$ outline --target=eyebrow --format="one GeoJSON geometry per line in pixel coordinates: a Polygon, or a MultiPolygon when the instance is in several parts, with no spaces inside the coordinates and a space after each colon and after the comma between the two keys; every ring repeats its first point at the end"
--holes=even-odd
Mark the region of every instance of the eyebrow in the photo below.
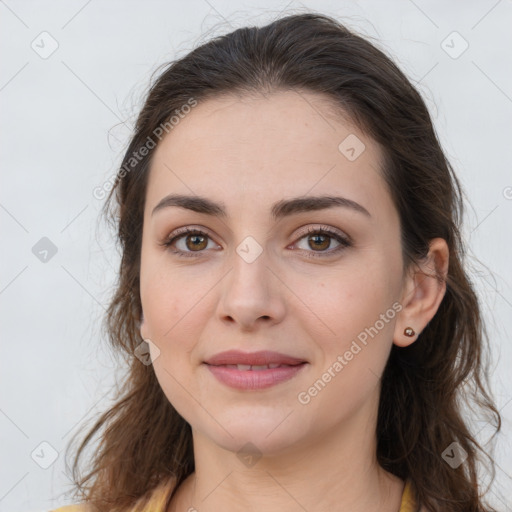
{"type": "MultiPolygon", "coordinates": [[[[271,210],[272,219],[277,220],[298,213],[314,211],[338,207],[348,208],[371,218],[370,213],[360,204],[350,199],[338,196],[310,196],[308,197],[299,197],[291,199],[281,200],[273,204],[271,210]]],[[[194,211],[195,212],[218,217],[227,218],[227,214],[224,202],[217,203],[205,197],[175,194],[170,194],[163,198],[154,208],[151,214],[152,216],[157,212],[166,208],[174,206],[194,211]]]]}

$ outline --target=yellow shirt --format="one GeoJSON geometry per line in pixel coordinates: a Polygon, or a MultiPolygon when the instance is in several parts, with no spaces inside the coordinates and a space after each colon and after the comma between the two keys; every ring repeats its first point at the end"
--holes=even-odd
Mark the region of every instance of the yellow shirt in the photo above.
{"type": "MultiPolygon", "coordinates": [[[[165,501],[170,489],[170,485],[161,485],[155,489],[150,499],[145,507],[140,512],[162,512],[165,501]]],[[[398,512],[417,512],[417,506],[414,497],[411,482],[407,479],[402,497],[400,508],[398,512]]],[[[84,503],[79,505],[72,505],[61,507],[49,512],[88,512],[88,507],[84,503]]]]}
{"type": "Polygon", "coordinates": [[[401,505],[399,511],[400,512],[418,512],[419,508],[415,500],[411,480],[406,480],[404,491],[402,495],[401,505]]]}

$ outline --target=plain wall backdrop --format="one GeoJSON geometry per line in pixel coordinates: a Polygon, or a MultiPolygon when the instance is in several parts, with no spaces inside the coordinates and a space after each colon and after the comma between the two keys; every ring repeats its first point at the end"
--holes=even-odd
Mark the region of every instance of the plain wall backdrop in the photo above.
{"type": "MultiPolygon", "coordinates": [[[[493,351],[492,386],[504,423],[496,444],[497,479],[489,494],[499,510],[512,510],[512,379],[511,374],[512,288],[511,262],[512,174],[512,0],[446,1],[266,1],[190,0],[186,2],[115,0],[30,1],[0,0],[0,38],[3,51],[0,72],[2,186],[0,190],[0,220],[2,229],[0,291],[2,344],[0,412],[0,512],[38,512],[69,503],[70,480],[65,475],[65,449],[73,434],[111,404],[108,392],[121,373],[115,369],[121,363],[110,354],[100,325],[116,278],[119,256],[112,234],[98,218],[102,204],[92,193],[115,173],[152,74],[159,65],[182,56],[208,38],[247,25],[262,25],[281,14],[298,13],[308,9],[331,15],[374,41],[393,58],[424,96],[434,121],[439,138],[466,191],[469,202],[464,232],[470,247],[469,260],[471,275],[480,295],[493,351]]],[[[483,436],[487,429],[484,421],[478,428],[483,436]]]]}

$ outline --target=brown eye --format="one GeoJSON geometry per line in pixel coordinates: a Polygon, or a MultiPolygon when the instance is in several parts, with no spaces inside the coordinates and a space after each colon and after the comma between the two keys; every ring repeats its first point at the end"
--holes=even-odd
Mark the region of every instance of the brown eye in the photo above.
{"type": "Polygon", "coordinates": [[[299,240],[307,239],[307,244],[310,250],[306,249],[303,249],[307,257],[327,257],[337,253],[352,245],[351,241],[340,234],[328,228],[310,228],[306,234],[299,239],[299,240]],[[331,249],[330,248],[332,240],[337,242],[338,246],[331,249]]]}
{"type": "MultiPolygon", "coordinates": [[[[299,238],[299,241],[307,238],[309,250],[304,248],[299,248],[305,253],[306,257],[327,257],[335,254],[352,245],[351,240],[328,228],[310,228],[306,234],[299,238]],[[333,249],[329,249],[334,239],[339,245],[333,249]]],[[[208,247],[208,242],[213,241],[207,233],[198,229],[188,228],[183,228],[170,235],[168,239],[160,244],[168,248],[169,251],[181,257],[192,257],[202,255],[208,247]]]]}
{"type": "Polygon", "coordinates": [[[171,235],[168,239],[161,244],[166,247],[173,253],[177,254],[179,256],[196,256],[192,253],[201,254],[206,249],[210,238],[208,234],[200,230],[196,229],[185,228],[181,230],[181,234],[175,234],[175,236],[171,235]],[[183,238],[184,243],[181,243],[181,246],[177,245],[182,241],[183,238]]]}
{"type": "Polygon", "coordinates": [[[187,248],[194,251],[199,250],[206,248],[207,244],[207,236],[199,234],[186,234],[185,237],[185,243],[187,248]]]}
{"type": "Polygon", "coordinates": [[[313,235],[308,235],[309,244],[312,249],[317,249],[321,250],[328,249],[330,245],[331,240],[330,240],[332,237],[321,234],[317,234],[313,235]]]}

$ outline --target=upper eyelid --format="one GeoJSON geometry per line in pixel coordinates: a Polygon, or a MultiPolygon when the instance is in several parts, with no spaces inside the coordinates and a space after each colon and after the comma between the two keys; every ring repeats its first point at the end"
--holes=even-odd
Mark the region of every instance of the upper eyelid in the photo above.
{"type": "MultiPolygon", "coordinates": [[[[331,234],[335,234],[352,242],[352,237],[342,230],[338,228],[332,227],[325,224],[315,223],[310,224],[306,224],[294,230],[299,232],[294,236],[298,236],[302,237],[308,234],[311,230],[320,231],[327,231],[331,234]]],[[[189,234],[189,232],[202,231],[211,238],[215,240],[215,235],[213,235],[209,229],[198,225],[184,225],[173,230],[164,238],[168,240],[184,235],[189,234]]]]}

